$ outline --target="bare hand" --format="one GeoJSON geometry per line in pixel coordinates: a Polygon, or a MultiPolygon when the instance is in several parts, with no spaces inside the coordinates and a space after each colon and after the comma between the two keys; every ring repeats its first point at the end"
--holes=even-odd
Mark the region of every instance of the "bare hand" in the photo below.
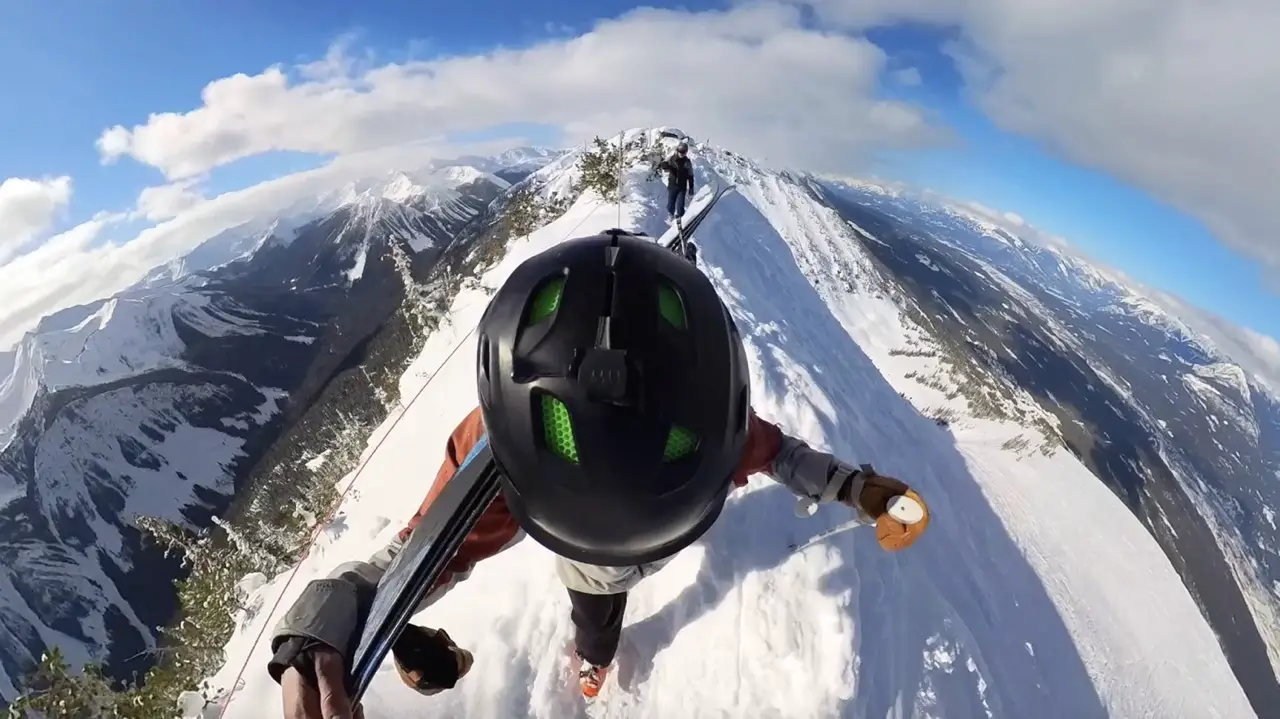
{"type": "Polygon", "coordinates": [[[364,719],[362,707],[352,707],[344,683],[344,669],[341,655],[330,649],[315,649],[311,651],[318,688],[311,685],[296,668],[291,667],[286,670],[281,679],[284,715],[285,719],[364,719]]]}

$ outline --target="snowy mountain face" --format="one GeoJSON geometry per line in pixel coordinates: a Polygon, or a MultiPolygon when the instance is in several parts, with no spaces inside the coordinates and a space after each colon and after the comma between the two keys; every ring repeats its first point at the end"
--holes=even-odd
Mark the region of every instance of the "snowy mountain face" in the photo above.
{"type": "MultiPolygon", "coordinates": [[[[401,685],[393,671],[379,671],[363,703],[367,716],[592,717],[1008,717],[1254,717],[1242,685],[1247,679],[1258,715],[1268,715],[1254,677],[1235,664],[1238,649],[1224,651],[1175,564],[1111,488],[1107,461],[1122,464],[1129,454],[1074,455],[1055,443],[1035,452],[1036,427],[1057,430],[1059,419],[1039,402],[1049,388],[1067,395],[1075,378],[1045,378],[1023,390],[1020,375],[980,377],[943,366],[938,356],[973,324],[972,356],[1005,358],[977,318],[986,294],[962,304],[957,291],[938,289],[953,310],[921,302],[932,293],[913,284],[881,245],[980,294],[988,277],[905,244],[886,223],[873,241],[847,223],[861,205],[799,175],[773,172],[740,155],[701,145],[692,154],[699,187],[735,185],[698,229],[699,267],[712,280],[745,337],[755,411],[812,444],[908,481],[924,495],[934,515],[927,535],[911,549],[891,555],[881,551],[867,528],[827,533],[850,519],[847,509],[830,505],[806,520],[793,515],[795,497],[763,475],[734,493],[711,531],[630,592],[616,669],[589,709],[572,686],[570,607],[548,551],[529,538],[484,563],[413,622],[442,629],[475,654],[476,665],[455,688],[427,699],[401,685]],[[952,387],[959,381],[992,389],[1018,418],[980,417],[952,387]],[[931,321],[924,311],[937,308],[951,318],[931,321]]],[[[515,233],[497,263],[450,300],[449,325],[432,334],[401,380],[401,395],[419,397],[383,426],[337,522],[317,528],[317,543],[296,568],[257,586],[225,649],[226,664],[210,681],[225,693],[215,706],[189,702],[187,716],[257,719],[281,704],[280,689],[263,670],[271,648],[255,639],[286,611],[306,583],[348,560],[366,558],[397,532],[429,489],[430,476],[456,423],[475,405],[473,328],[491,293],[520,262],[565,240],[620,226],[667,241],[663,189],[642,164],[627,170],[621,202],[605,202],[589,190],[530,232],[515,233]]],[[[1042,331],[1038,322],[1017,347],[1032,367],[1051,361],[1066,330],[1042,331]]],[[[571,188],[578,178],[575,152],[535,172],[542,188],[571,188]]],[[[1037,294],[1005,286],[1007,313],[1048,312],[1037,294]]],[[[1115,443],[1138,444],[1119,419],[1103,427],[1115,443]]],[[[1177,514],[1169,520],[1182,533],[1206,522],[1177,514]]],[[[658,141],[661,129],[632,131],[625,140],[658,141]]],[[[1195,376],[1217,388],[1228,372],[1216,370],[1195,376]]],[[[1151,478],[1145,487],[1178,489],[1176,480],[1151,478]]],[[[1114,393],[1101,398],[1126,413],[1127,402],[1114,393]]],[[[1075,368],[1065,359],[1040,371],[1075,368]]]]}
{"type": "Polygon", "coordinates": [[[1164,550],[1200,606],[1255,707],[1280,707],[1280,623],[1280,536],[1275,519],[1280,494],[1280,404],[1275,393],[1159,307],[1076,258],[1057,250],[1036,245],[953,209],[850,185],[828,183],[819,190],[852,222],[866,232],[858,240],[885,267],[923,317],[968,364],[1010,379],[1056,416],[1062,440],[1139,517],[1164,550]]]}
{"type": "Polygon", "coordinates": [[[490,173],[512,184],[517,184],[533,173],[569,154],[570,150],[545,148],[529,146],[510,149],[494,157],[483,157],[467,156],[455,160],[466,166],[490,173]]]}
{"type": "Polygon", "coordinates": [[[452,167],[415,177],[403,174],[337,192],[300,217],[268,217],[209,239],[186,257],[161,267],[118,296],[51,315],[0,360],[0,668],[0,705],[14,696],[16,683],[46,646],[59,645],[73,665],[101,659],[120,677],[149,665],[157,628],[171,620],[175,605],[172,582],[178,568],[142,540],[132,521],[141,514],[207,527],[211,513],[223,512],[244,475],[271,444],[324,389],[330,378],[357,360],[371,336],[400,305],[404,293],[388,252],[394,243],[418,266],[429,266],[456,234],[506,188],[507,182],[478,170],[452,167]]]}

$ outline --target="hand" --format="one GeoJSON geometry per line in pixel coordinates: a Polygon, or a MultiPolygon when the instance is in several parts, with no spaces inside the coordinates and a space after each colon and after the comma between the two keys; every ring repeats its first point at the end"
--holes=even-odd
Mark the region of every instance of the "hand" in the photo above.
{"type": "Polygon", "coordinates": [[[344,670],[342,657],[336,651],[326,648],[316,648],[309,651],[317,686],[312,685],[297,668],[290,666],[281,678],[284,715],[285,719],[365,719],[362,707],[352,707],[344,683],[344,670]]]}
{"type": "Polygon", "coordinates": [[[392,652],[397,670],[403,682],[423,695],[430,696],[451,688],[469,671],[474,662],[472,653],[459,647],[443,629],[432,629],[408,624],[393,645],[392,652]]]}
{"type": "Polygon", "coordinates": [[[864,483],[856,502],[845,501],[875,520],[878,541],[885,551],[895,552],[910,546],[922,536],[929,524],[930,514],[927,506],[921,496],[906,484],[895,478],[880,475],[869,465],[863,465],[858,476],[864,483]],[[906,496],[919,503],[924,512],[924,517],[917,523],[905,524],[896,520],[888,514],[888,504],[896,496],[906,496]]]}

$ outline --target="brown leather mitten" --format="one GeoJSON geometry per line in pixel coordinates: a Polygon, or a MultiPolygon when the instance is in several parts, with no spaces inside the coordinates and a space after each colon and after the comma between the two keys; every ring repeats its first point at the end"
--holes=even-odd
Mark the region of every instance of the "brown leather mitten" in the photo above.
{"type": "Polygon", "coordinates": [[[886,551],[895,552],[910,546],[923,535],[929,524],[930,513],[922,497],[905,483],[895,478],[878,474],[870,465],[862,465],[857,475],[849,481],[851,486],[855,478],[862,481],[863,485],[855,503],[846,494],[841,499],[875,520],[877,537],[880,545],[886,551]],[[888,514],[888,504],[895,497],[904,495],[915,500],[923,510],[924,516],[918,523],[905,524],[896,520],[888,514]]]}
{"type": "Polygon", "coordinates": [[[891,552],[899,551],[910,546],[922,536],[928,526],[930,517],[929,509],[918,493],[909,488],[904,494],[918,503],[923,511],[923,516],[920,521],[912,524],[905,524],[896,520],[887,513],[880,514],[876,520],[876,530],[879,543],[884,550],[891,552]]]}
{"type": "Polygon", "coordinates": [[[423,695],[430,696],[455,686],[458,680],[469,671],[474,661],[473,655],[468,651],[457,646],[443,629],[430,629],[409,624],[394,643],[392,651],[397,670],[403,682],[423,695]]]}

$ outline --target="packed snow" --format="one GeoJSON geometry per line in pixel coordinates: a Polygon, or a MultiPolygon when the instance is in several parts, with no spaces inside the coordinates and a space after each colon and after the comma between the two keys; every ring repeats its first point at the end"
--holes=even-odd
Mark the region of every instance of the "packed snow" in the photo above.
{"type": "MultiPolygon", "coordinates": [[[[736,183],[697,233],[702,265],[733,312],[748,346],[757,412],[814,444],[912,483],[932,506],[934,524],[917,546],[896,555],[883,553],[865,528],[809,540],[848,519],[847,511],[833,506],[806,520],[793,516],[794,497],[763,475],[733,495],[721,519],[706,536],[632,593],[617,670],[588,714],[569,674],[570,608],[547,551],[531,540],[479,565],[472,576],[415,621],[444,628],[476,656],[476,665],[455,689],[425,699],[402,685],[388,662],[379,672],[364,702],[368,717],[689,717],[1198,717],[1254,717],[1209,628],[1157,543],[1121,503],[1069,453],[1019,455],[1000,446],[1025,428],[968,417],[943,430],[912,406],[949,401],[905,377],[910,365],[888,352],[919,332],[889,299],[872,294],[875,270],[839,217],[791,180],[713,149],[694,154],[699,185],[736,183]],[[863,280],[853,292],[838,280],[841,266],[863,280]]],[[[205,716],[278,717],[280,690],[266,675],[269,630],[306,584],[342,561],[366,557],[396,533],[427,491],[450,430],[474,405],[474,327],[489,298],[483,289],[462,289],[441,326],[400,380],[402,397],[418,397],[375,431],[357,484],[297,571],[258,585],[227,649],[227,663],[210,683],[234,691],[225,707],[206,707],[205,716]]],[[[568,238],[618,226],[663,235],[662,189],[634,170],[621,206],[586,193],[564,216],[517,242],[479,286],[496,286],[519,262],[568,238]]],[[[543,171],[567,175],[563,162],[543,171]]]]}

